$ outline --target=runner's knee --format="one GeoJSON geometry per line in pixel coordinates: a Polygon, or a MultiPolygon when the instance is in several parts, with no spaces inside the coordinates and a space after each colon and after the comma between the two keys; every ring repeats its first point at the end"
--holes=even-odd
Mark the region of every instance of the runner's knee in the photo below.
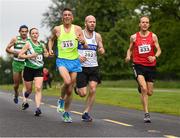
{"type": "Polygon", "coordinates": [[[19,88],[19,84],[14,84],[14,89],[18,89],[19,88]]]}
{"type": "Polygon", "coordinates": [[[86,91],[80,90],[78,90],[79,96],[81,97],[85,97],[86,95],[86,91]]]}
{"type": "Polygon", "coordinates": [[[153,92],[153,90],[149,90],[147,94],[148,96],[152,96],[153,92]]]}
{"type": "Polygon", "coordinates": [[[65,80],[64,83],[65,86],[68,86],[72,84],[71,80],[65,80]]]}
{"type": "Polygon", "coordinates": [[[144,93],[148,94],[148,89],[145,87],[141,87],[141,91],[144,93]]]}
{"type": "Polygon", "coordinates": [[[90,94],[94,94],[96,92],[96,88],[90,88],[90,94]]]}
{"type": "Polygon", "coordinates": [[[35,90],[36,92],[40,92],[41,91],[41,87],[37,86],[36,85],[35,90]]]}

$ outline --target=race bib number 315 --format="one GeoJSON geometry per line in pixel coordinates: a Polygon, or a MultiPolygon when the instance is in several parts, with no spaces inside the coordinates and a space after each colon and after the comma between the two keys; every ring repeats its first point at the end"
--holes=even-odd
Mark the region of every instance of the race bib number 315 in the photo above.
{"type": "Polygon", "coordinates": [[[148,53],[151,51],[151,47],[149,43],[149,45],[146,44],[144,44],[138,47],[139,54],[143,54],[148,53]]]}

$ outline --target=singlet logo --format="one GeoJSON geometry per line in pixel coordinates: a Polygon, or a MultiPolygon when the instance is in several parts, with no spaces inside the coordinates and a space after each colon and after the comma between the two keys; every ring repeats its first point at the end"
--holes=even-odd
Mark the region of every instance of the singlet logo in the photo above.
{"type": "Polygon", "coordinates": [[[26,44],[24,43],[18,43],[20,44],[16,45],[17,48],[21,48],[26,44]]]}
{"type": "Polygon", "coordinates": [[[151,51],[151,47],[150,44],[144,44],[138,47],[139,54],[143,54],[148,53],[151,51]]]}
{"type": "Polygon", "coordinates": [[[94,39],[92,39],[92,44],[95,44],[96,42],[96,40],[94,39]]]}
{"type": "Polygon", "coordinates": [[[72,40],[67,40],[69,41],[62,41],[62,48],[64,49],[69,48],[73,48],[74,46],[74,44],[72,40]]]}

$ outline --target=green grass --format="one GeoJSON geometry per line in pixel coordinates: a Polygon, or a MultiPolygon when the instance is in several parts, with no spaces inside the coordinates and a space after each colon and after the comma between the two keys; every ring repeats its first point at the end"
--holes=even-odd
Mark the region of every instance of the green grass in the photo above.
{"type": "MultiPolygon", "coordinates": [[[[109,104],[117,106],[126,107],[128,108],[142,110],[142,104],[141,106],[140,96],[135,88],[135,90],[128,90],[116,89],[98,88],[96,102],[101,103],[109,104]]],[[[176,115],[180,115],[180,89],[179,92],[175,91],[167,92],[154,92],[154,95],[151,97],[149,97],[149,108],[150,112],[156,112],[170,114],[176,115]]]]}
{"type": "MultiPolygon", "coordinates": [[[[133,80],[125,80],[123,81],[104,81],[97,89],[96,99],[96,103],[100,103],[105,104],[117,106],[124,107],[132,109],[142,110],[142,107],[139,95],[138,91],[137,93],[136,82],[133,80]]],[[[156,87],[153,96],[149,97],[149,108],[150,112],[155,112],[176,115],[180,116],[180,90],[179,86],[180,82],[176,81],[167,82],[165,81],[157,81],[155,87],[156,87]]],[[[43,95],[52,96],[59,96],[60,92],[60,86],[56,84],[56,85],[53,86],[53,88],[47,90],[43,90],[43,95]]],[[[12,85],[2,85],[1,84],[0,89],[8,90],[12,90],[12,85]]],[[[81,98],[78,96],[74,94],[74,99],[77,100],[85,100],[85,98],[81,98]]]]}
{"type": "MultiPolygon", "coordinates": [[[[102,82],[101,86],[106,87],[122,87],[129,88],[133,88],[137,87],[137,84],[135,80],[121,80],[117,81],[103,81],[103,84],[102,82]]],[[[169,88],[173,89],[171,88],[176,89],[176,88],[180,89],[180,81],[161,81],[157,80],[156,82],[155,80],[154,86],[155,84],[155,88],[169,88]]]]}

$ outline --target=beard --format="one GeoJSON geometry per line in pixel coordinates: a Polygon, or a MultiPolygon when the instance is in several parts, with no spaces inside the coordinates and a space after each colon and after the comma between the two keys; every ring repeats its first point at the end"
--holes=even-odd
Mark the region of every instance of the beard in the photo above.
{"type": "Polygon", "coordinates": [[[95,29],[95,27],[87,27],[87,29],[89,32],[93,32],[95,29]]]}

